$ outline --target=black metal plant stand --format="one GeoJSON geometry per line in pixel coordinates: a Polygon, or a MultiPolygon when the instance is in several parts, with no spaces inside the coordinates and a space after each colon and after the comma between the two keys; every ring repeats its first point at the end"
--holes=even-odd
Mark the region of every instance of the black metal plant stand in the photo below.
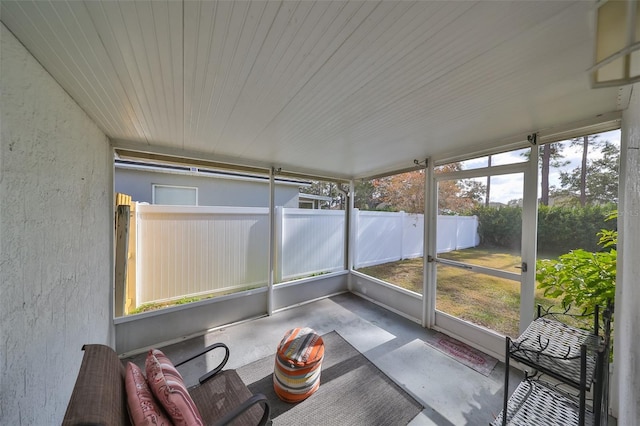
{"type": "Polygon", "coordinates": [[[516,340],[506,337],[505,354],[504,408],[491,425],[545,425],[556,424],[565,426],[606,425],[608,417],[608,390],[611,308],[605,310],[601,321],[598,308],[591,314],[572,315],[567,308],[562,312],[552,312],[552,308],[544,309],[538,305],[538,316],[516,340]],[[509,399],[509,368],[511,359],[532,368],[532,372],[525,372],[525,377],[509,399]],[[561,318],[582,317],[593,316],[593,331],[588,331],[566,324],[561,318]]]}

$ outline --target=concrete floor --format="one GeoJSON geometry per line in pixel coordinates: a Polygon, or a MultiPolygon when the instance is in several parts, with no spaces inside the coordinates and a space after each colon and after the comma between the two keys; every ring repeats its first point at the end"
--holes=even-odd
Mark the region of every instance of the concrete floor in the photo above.
{"type": "MultiPolygon", "coordinates": [[[[273,315],[224,328],[162,348],[172,360],[177,361],[205,346],[217,342],[224,342],[230,349],[231,356],[225,368],[230,369],[237,368],[264,357],[273,354],[284,332],[295,326],[309,326],[321,334],[335,330],[399,385],[416,398],[426,408],[409,424],[413,426],[423,425],[488,425],[501,410],[503,397],[504,363],[498,363],[490,375],[486,377],[426,344],[433,341],[438,334],[361,298],[348,293],[282,311],[273,315]]],[[[188,386],[196,383],[199,376],[217,365],[218,360],[212,355],[182,367],[181,371],[188,386]]],[[[520,373],[512,369],[510,384],[513,391],[519,381],[520,373]]],[[[143,362],[144,353],[131,359],[137,363],[143,362]]]]}

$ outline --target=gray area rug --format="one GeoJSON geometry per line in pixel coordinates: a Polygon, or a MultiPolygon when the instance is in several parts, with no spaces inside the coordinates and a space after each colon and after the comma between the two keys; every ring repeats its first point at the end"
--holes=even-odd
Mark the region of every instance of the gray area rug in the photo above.
{"type": "Polygon", "coordinates": [[[265,394],[271,403],[273,425],[381,425],[405,425],[415,417],[423,409],[422,405],[397,385],[337,333],[333,331],[322,336],[325,344],[325,357],[322,364],[321,383],[317,392],[302,402],[295,404],[285,403],[278,398],[273,389],[272,375],[275,361],[275,345],[274,354],[237,369],[238,374],[252,392],[265,394]]]}

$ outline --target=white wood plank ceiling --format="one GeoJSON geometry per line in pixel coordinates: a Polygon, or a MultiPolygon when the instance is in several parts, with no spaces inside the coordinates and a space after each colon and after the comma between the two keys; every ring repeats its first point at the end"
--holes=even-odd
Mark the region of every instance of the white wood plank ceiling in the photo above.
{"type": "Polygon", "coordinates": [[[442,158],[459,152],[470,152],[521,135],[591,118],[617,110],[617,88],[590,90],[587,71],[592,60],[593,3],[585,1],[438,2],[378,1],[11,1],[3,0],[0,11],[1,20],[110,138],[120,144],[158,152],[173,152],[238,163],[267,166],[338,177],[358,177],[410,166],[415,158],[442,158]]]}

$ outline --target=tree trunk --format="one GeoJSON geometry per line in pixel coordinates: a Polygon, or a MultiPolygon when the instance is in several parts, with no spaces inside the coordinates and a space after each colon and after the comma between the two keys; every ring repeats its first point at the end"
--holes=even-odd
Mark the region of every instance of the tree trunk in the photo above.
{"type": "Polygon", "coordinates": [[[582,160],[580,180],[580,203],[583,208],[586,204],[586,185],[587,163],[587,159],[589,140],[588,136],[583,136],[583,145],[582,160]]]}
{"type": "Polygon", "coordinates": [[[544,144],[543,147],[542,157],[541,172],[541,205],[549,205],[549,177],[551,153],[551,144],[544,144]]]}

